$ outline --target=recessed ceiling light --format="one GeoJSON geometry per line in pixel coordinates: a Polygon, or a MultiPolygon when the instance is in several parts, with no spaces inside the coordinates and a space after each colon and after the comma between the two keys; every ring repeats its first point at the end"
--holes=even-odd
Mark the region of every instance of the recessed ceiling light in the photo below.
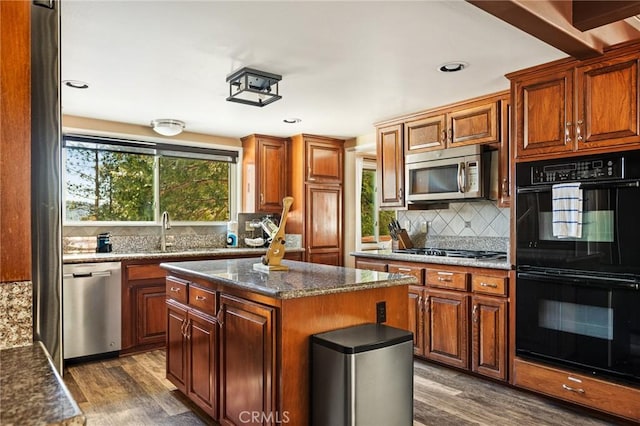
{"type": "Polygon", "coordinates": [[[467,67],[469,66],[469,64],[465,62],[459,61],[451,61],[453,62],[448,62],[441,65],[438,68],[439,71],[448,73],[449,72],[456,72],[461,71],[467,67]]]}
{"type": "Polygon", "coordinates": [[[63,80],[62,83],[68,87],[78,89],[85,89],[89,88],[89,85],[85,82],[77,80],[63,80]]]}
{"type": "Polygon", "coordinates": [[[302,120],[299,118],[287,118],[283,119],[283,122],[289,124],[293,124],[300,123],[302,120]]]}

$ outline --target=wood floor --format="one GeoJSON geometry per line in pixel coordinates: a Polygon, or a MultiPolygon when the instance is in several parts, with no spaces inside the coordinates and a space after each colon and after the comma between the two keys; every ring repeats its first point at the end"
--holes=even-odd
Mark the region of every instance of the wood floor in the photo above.
{"type": "MultiPolygon", "coordinates": [[[[65,370],[64,380],[73,396],[86,416],[88,425],[217,425],[164,379],[165,363],[164,351],[159,350],[120,358],[68,366],[65,370]]],[[[616,424],[595,418],[584,412],[579,412],[539,397],[446,368],[416,361],[414,365],[414,426],[481,425],[495,426],[500,425],[609,425],[616,424]]]]}

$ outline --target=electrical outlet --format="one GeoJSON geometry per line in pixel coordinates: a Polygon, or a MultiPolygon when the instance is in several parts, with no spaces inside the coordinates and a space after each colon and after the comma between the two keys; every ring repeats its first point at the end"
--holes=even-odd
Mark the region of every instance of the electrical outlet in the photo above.
{"type": "Polygon", "coordinates": [[[426,221],[422,221],[420,227],[420,232],[423,233],[427,233],[428,231],[428,222],[426,221]]]}
{"type": "Polygon", "coordinates": [[[245,232],[250,232],[254,230],[255,229],[251,226],[251,222],[250,221],[246,221],[245,224],[245,232]]]}
{"type": "Polygon", "coordinates": [[[376,322],[378,323],[382,323],[386,322],[386,301],[376,302],[376,322]]]}

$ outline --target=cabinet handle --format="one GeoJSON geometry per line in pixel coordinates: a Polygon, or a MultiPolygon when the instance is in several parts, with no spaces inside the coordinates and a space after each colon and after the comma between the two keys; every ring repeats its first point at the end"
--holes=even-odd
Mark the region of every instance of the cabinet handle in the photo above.
{"type": "Polygon", "coordinates": [[[571,141],[570,130],[570,126],[573,124],[570,122],[566,122],[565,129],[565,143],[570,143],[571,141]]]}
{"type": "Polygon", "coordinates": [[[403,198],[403,188],[400,188],[398,192],[398,197],[401,202],[403,198]]]}
{"type": "Polygon", "coordinates": [[[427,314],[429,312],[430,308],[429,301],[429,297],[431,296],[426,296],[425,300],[424,301],[424,310],[427,314]]]}
{"type": "Polygon", "coordinates": [[[568,391],[583,394],[585,393],[584,389],[580,388],[574,388],[569,386],[565,384],[562,384],[562,388],[568,391]]]}
{"type": "Polygon", "coordinates": [[[438,281],[443,282],[452,282],[452,279],[450,278],[438,277],[438,281]]]}
{"type": "Polygon", "coordinates": [[[189,340],[191,337],[191,330],[190,328],[191,320],[190,318],[187,322],[187,326],[185,330],[186,330],[186,338],[189,340]]]}
{"type": "Polygon", "coordinates": [[[453,143],[453,132],[452,128],[450,128],[448,129],[448,133],[449,137],[448,138],[450,143],[453,143]]]}
{"type": "Polygon", "coordinates": [[[422,312],[424,311],[424,307],[422,303],[423,301],[423,300],[422,296],[419,296],[418,299],[418,306],[420,311],[422,312]]]}
{"type": "Polygon", "coordinates": [[[497,284],[481,282],[480,285],[482,287],[497,288],[498,286],[497,284]]]}
{"type": "Polygon", "coordinates": [[[580,142],[584,139],[583,138],[581,134],[581,124],[583,124],[583,122],[582,120],[578,120],[576,124],[576,139],[579,143],[580,142]]]}
{"type": "Polygon", "coordinates": [[[505,177],[503,180],[502,185],[502,195],[505,196],[509,196],[509,189],[508,178],[505,177]]]}
{"type": "Polygon", "coordinates": [[[173,292],[180,292],[180,288],[178,287],[170,287],[170,291],[173,292]]]}
{"type": "Polygon", "coordinates": [[[201,301],[206,300],[206,297],[204,296],[196,295],[195,298],[196,301],[201,301]]]}
{"type": "Polygon", "coordinates": [[[186,337],[186,329],[187,321],[185,318],[182,322],[181,329],[181,334],[184,336],[182,337],[186,337]]]}
{"type": "Polygon", "coordinates": [[[477,313],[478,307],[478,305],[474,305],[472,312],[472,318],[474,323],[477,323],[478,321],[477,313]]]}
{"type": "Polygon", "coordinates": [[[447,130],[445,129],[442,130],[443,135],[442,139],[442,143],[445,144],[447,140],[447,130]]]}
{"type": "Polygon", "coordinates": [[[410,268],[402,267],[398,267],[397,270],[400,271],[407,272],[411,272],[411,269],[410,268]]]}
{"type": "Polygon", "coordinates": [[[263,204],[264,204],[264,194],[262,193],[260,193],[260,203],[263,204]]]}
{"type": "Polygon", "coordinates": [[[221,307],[215,317],[217,323],[221,328],[224,324],[223,318],[224,316],[224,312],[223,314],[224,307],[221,307]]]}

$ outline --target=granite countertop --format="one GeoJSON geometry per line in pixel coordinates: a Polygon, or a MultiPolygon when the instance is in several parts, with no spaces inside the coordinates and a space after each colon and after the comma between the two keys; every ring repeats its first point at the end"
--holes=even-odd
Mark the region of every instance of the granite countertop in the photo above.
{"type": "MultiPolygon", "coordinates": [[[[214,257],[218,256],[239,255],[254,255],[258,257],[266,253],[268,248],[213,248],[209,249],[205,249],[178,251],[154,252],[120,253],[113,252],[111,253],[95,253],[91,252],[85,253],[63,254],[63,263],[69,264],[76,263],[105,262],[129,260],[152,259],[181,258],[186,258],[200,256],[209,256],[214,257]]],[[[286,252],[304,252],[303,248],[286,248],[286,252]]]]}
{"type": "Polygon", "coordinates": [[[369,251],[363,251],[351,252],[349,255],[354,256],[378,259],[424,263],[449,265],[475,267],[498,269],[507,270],[513,269],[511,264],[507,260],[475,259],[440,256],[431,256],[415,254],[410,254],[394,253],[390,250],[371,250],[369,251]]]}
{"type": "Polygon", "coordinates": [[[416,277],[392,273],[370,271],[311,263],[283,260],[282,264],[289,267],[289,271],[275,271],[265,272],[254,270],[253,265],[260,262],[259,258],[249,258],[247,259],[210,260],[162,263],[161,267],[175,273],[188,275],[206,280],[214,280],[230,286],[280,299],[289,299],[360,290],[382,287],[413,284],[417,283],[416,277]]]}
{"type": "Polygon", "coordinates": [[[71,396],[64,383],[54,367],[46,351],[40,342],[36,342],[32,345],[0,350],[0,425],[33,425],[37,424],[56,425],[82,425],[86,423],[85,417],[71,396]]]}

